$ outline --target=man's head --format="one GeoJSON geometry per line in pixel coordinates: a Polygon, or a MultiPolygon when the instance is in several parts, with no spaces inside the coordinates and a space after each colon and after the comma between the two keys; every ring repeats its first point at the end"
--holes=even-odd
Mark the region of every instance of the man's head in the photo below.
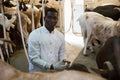
{"type": "Polygon", "coordinates": [[[52,8],[46,8],[45,11],[45,18],[44,16],[45,23],[45,27],[50,31],[48,32],[52,32],[54,30],[54,26],[57,24],[58,18],[58,11],[57,13],[56,9],[52,8]]]}

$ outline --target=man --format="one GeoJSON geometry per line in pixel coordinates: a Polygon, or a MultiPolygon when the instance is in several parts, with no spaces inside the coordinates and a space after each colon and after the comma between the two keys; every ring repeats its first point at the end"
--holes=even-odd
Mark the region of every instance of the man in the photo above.
{"type": "Polygon", "coordinates": [[[45,9],[45,15],[44,19],[45,21],[45,25],[31,32],[29,36],[28,43],[28,50],[30,61],[29,65],[29,69],[30,73],[32,71],[50,71],[48,70],[52,69],[59,71],[57,70],[63,70],[69,66],[67,65],[66,64],[64,60],[66,57],[65,41],[64,38],[63,34],[58,31],[59,30],[54,29],[56,24],[57,24],[58,18],[58,12],[53,8],[47,8],[49,9],[45,9]]]}

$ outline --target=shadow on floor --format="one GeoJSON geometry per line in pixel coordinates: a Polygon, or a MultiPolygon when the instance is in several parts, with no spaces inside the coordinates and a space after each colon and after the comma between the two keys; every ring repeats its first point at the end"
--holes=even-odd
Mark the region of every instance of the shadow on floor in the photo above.
{"type": "Polygon", "coordinates": [[[87,67],[88,71],[94,74],[97,74],[95,72],[90,69],[92,68],[96,68],[97,69],[98,68],[96,62],[96,54],[91,53],[90,55],[86,56],[83,55],[83,50],[80,51],[80,52],[73,62],[74,63],[76,63],[81,64],[87,67]]]}
{"type": "Polygon", "coordinates": [[[17,51],[16,51],[13,53],[11,58],[10,59],[10,64],[16,68],[22,71],[27,72],[28,72],[28,62],[24,52],[24,49],[22,49],[17,51]]]}

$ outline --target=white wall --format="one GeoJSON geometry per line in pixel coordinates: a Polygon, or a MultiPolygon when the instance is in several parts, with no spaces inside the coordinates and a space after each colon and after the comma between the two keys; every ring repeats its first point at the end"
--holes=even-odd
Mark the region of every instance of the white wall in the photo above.
{"type": "Polygon", "coordinates": [[[67,32],[67,30],[68,30],[70,26],[71,14],[71,1],[69,0],[64,0],[64,21],[65,25],[64,23],[65,28],[65,32],[67,32]]]}
{"type": "Polygon", "coordinates": [[[78,18],[81,12],[82,14],[84,11],[84,0],[64,0],[64,13],[65,27],[65,32],[67,32],[71,26],[72,25],[75,32],[77,33],[81,33],[81,29],[77,21],[78,18]],[[72,20],[72,21],[71,22],[71,20],[72,20]],[[70,26],[70,24],[71,24],[71,25],[70,26]]]}

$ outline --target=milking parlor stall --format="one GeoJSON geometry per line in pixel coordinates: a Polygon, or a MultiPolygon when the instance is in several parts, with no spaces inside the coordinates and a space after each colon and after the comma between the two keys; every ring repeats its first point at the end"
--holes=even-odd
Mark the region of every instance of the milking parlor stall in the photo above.
{"type": "MultiPolygon", "coordinates": [[[[107,49],[111,50],[111,48],[106,48],[105,44],[109,38],[116,36],[120,37],[119,36],[119,32],[117,29],[119,29],[120,24],[119,20],[120,14],[120,0],[0,0],[0,67],[0,80],[15,80],[15,75],[21,77],[17,80],[33,80],[46,80],[68,80],[66,79],[73,80],[118,80],[114,78],[116,77],[120,80],[120,63],[116,56],[114,54],[119,53],[116,55],[120,55],[120,51],[116,49],[116,48],[120,49],[120,46],[118,46],[114,45],[113,53],[112,54],[112,50],[110,54],[115,56],[116,57],[110,57],[105,55],[105,59],[103,61],[104,56],[100,57],[98,56],[102,56],[99,54],[104,54],[108,53],[104,51],[103,46],[107,49]],[[29,73],[29,64],[30,60],[28,54],[28,38],[30,33],[34,30],[44,25],[45,7],[52,8],[50,7],[55,8],[58,12],[58,21],[56,25],[56,29],[57,29],[64,35],[67,58],[66,60],[70,61],[69,65],[70,63],[69,69],[63,70],[65,71],[60,71],[60,73],[55,71],[51,71],[46,73],[42,72],[33,73],[29,73]],[[115,62],[114,60],[113,62],[111,58],[115,58],[115,62]],[[38,76],[41,76],[41,79],[38,79],[38,76]],[[16,72],[20,73],[18,74],[14,73],[16,72]],[[103,67],[100,67],[100,63],[101,65],[103,67]],[[75,74],[72,76],[73,72],[75,74]],[[112,11],[108,11],[112,9],[112,11]],[[117,28],[113,28],[117,26],[117,28]],[[5,70],[9,69],[9,71],[5,70]],[[110,76],[114,74],[112,77],[110,76]],[[6,67],[3,66],[8,66],[6,67]],[[10,77],[13,76],[12,78],[10,77]]],[[[112,40],[109,44],[111,44],[112,40]]],[[[114,43],[114,38],[113,41],[114,43]]]]}

